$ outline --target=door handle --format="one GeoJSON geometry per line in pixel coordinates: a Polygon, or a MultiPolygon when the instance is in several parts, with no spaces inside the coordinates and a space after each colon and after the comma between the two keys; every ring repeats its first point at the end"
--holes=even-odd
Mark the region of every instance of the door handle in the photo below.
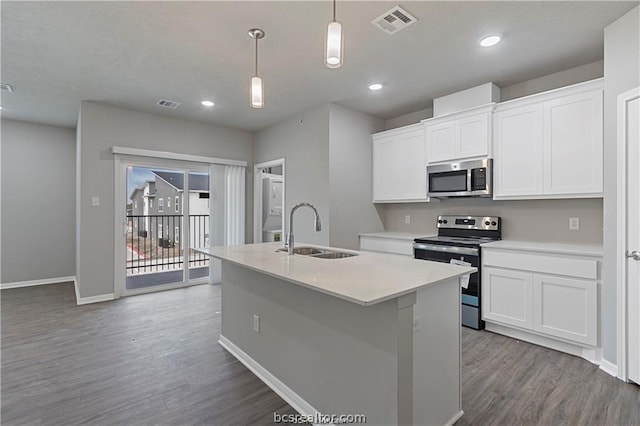
{"type": "Polygon", "coordinates": [[[626,253],[626,257],[628,258],[632,258],[635,260],[640,261],[640,251],[639,251],[635,250],[637,251],[627,252],[626,253]]]}

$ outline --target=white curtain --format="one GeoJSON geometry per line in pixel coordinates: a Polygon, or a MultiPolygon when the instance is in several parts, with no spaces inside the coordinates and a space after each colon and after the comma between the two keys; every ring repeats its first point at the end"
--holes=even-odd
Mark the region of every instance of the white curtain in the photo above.
{"type": "Polygon", "coordinates": [[[226,165],[224,169],[225,212],[225,223],[224,227],[225,231],[224,245],[239,245],[245,243],[245,172],[246,168],[241,166],[232,166],[226,165]]]}

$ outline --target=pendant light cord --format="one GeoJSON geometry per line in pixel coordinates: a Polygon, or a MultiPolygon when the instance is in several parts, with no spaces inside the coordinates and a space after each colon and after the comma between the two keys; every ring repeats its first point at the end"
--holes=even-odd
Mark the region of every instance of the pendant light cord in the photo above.
{"type": "Polygon", "coordinates": [[[333,0],[333,22],[337,21],[336,20],[336,0],[333,0]]]}
{"type": "Polygon", "coordinates": [[[256,36],[255,41],[255,76],[258,76],[258,39],[256,36]]]}

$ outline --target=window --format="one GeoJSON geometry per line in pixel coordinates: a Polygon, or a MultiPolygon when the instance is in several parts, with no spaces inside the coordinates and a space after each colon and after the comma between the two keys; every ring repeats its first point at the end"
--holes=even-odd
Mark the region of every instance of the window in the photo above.
{"type": "Polygon", "coordinates": [[[134,209],[137,209],[138,207],[137,201],[134,201],[134,209]]]}
{"type": "Polygon", "coordinates": [[[175,228],[174,237],[175,243],[179,243],[179,228],[177,225],[175,228]]]}
{"type": "Polygon", "coordinates": [[[167,207],[169,208],[171,207],[171,203],[169,202],[171,202],[171,198],[169,197],[167,197],[167,207]]]}
{"type": "Polygon", "coordinates": [[[151,198],[149,199],[150,207],[151,208],[153,208],[153,199],[151,198]]]}
{"type": "Polygon", "coordinates": [[[179,213],[179,198],[177,195],[175,198],[175,212],[178,213],[179,213]]]}
{"type": "Polygon", "coordinates": [[[159,198],[158,203],[158,212],[163,212],[164,208],[164,200],[163,198],[159,198]]]}

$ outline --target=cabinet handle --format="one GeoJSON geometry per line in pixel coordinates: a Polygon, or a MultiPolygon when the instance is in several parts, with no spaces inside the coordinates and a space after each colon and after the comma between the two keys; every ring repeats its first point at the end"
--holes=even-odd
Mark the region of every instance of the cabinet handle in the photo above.
{"type": "Polygon", "coordinates": [[[640,261],[640,251],[639,251],[635,250],[637,251],[627,252],[626,253],[626,257],[628,258],[632,258],[637,261],[640,261]]]}

